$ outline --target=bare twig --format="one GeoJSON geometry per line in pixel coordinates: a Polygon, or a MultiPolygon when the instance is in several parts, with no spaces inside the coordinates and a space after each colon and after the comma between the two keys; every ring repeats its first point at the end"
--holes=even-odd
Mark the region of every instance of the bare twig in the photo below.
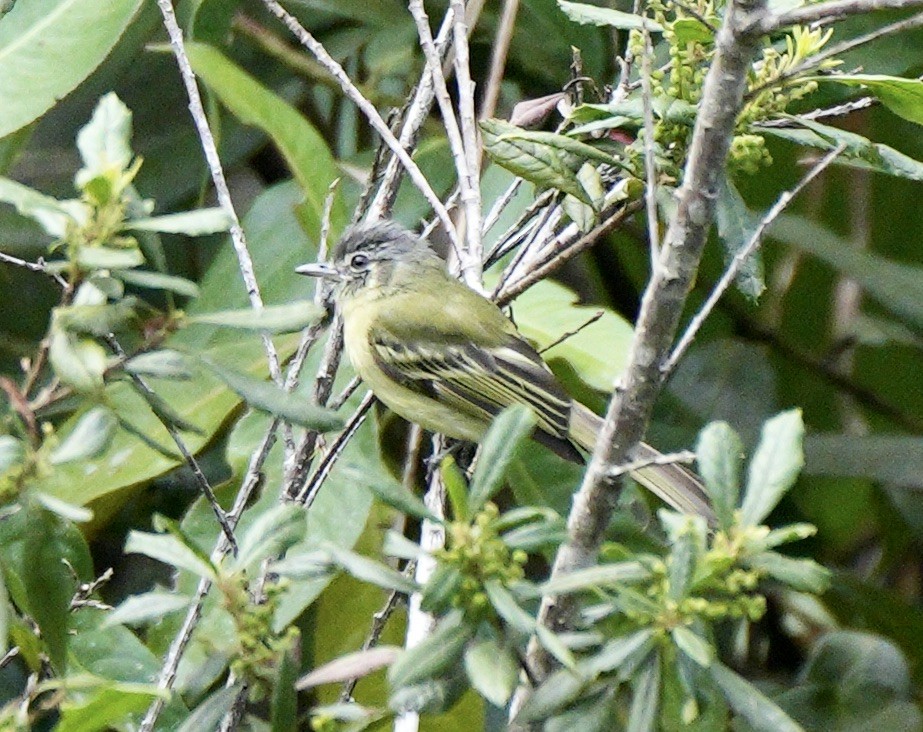
{"type": "Polygon", "coordinates": [[[749,101],[756,97],[764,89],[781,85],[788,81],[822,65],[824,61],[844,54],[856,48],[874,41],[882,37],[923,26],[923,12],[909,18],[889,24],[866,34],[833,45],[821,52],[809,57],[796,66],[788,69],[775,78],[769,80],[750,90],[744,98],[749,101]]]}
{"type": "MultiPolygon", "coordinates": [[[[327,51],[321,43],[275,0],[262,0],[267,8],[283,22],[296,37],[336,79],[342,91],[360,110],[378,134],[400,161],[417,187],[428,201],[439,218],[455,247],[461,249],[457,234],[446,209],[422,172],[392,132],[373,105],[363,96],[342,67],[327,51]]],[[[169,0],[158,0],[160,4],[169,0]]]]}
{"type": "Polygon", "coordinates": [[[518,278],[509,282],[496,294],[495,301],[500,305],[506,305],[523,292],[558,269],[566,262],[591,247],[601,238],[637,211],[643,206],[643,201],[637,200],[619,206],[606,216],[592,229],[566,245],[556,249],[518,278]]]}
{"type": "Polygon", "coordinates": [[[59,274],[49,270],[46,263],[41,256],[36,262],[31,262],[0,251],[0,261],[36,272],[44,274],[50,277],[60,286],[66,289],[68,285],[67,281],[59,274]]]}
{"type": "Polygon", "coordinates": [[[599,320],[605,314],[605,310],[599,310],[577,328],[564,333],[551,343],[539,350],[539,354],[543,354],[564,342],[599,320]]]}
{"type": "Polygon", "coordinates": [[[519,6],[519,0],[504,0],[503,8],[497,31],[494,39],[491,63],[483,99],[482,98],[480,117],[482,119],[493,117],[499,97],[500,88],[504,73],[508,54],[519,6]]]}
{"type": "MultiPolygon", "coordinates": [[[[217,149],[202,102],[193,71],[185,51],[182,34],[170,0],[157,0],[175,57],[177,61],[189,101],[189,107],[209,169],[219,204],[231,222],[230,232],[239,267],[252,308],[264,307],[245,236],[234,206],[217,149]]],[[[262,337],[272,379],[281,385],[281,369],[278,354],[270,337],[264,333],[262,337]]]]}
{"type": "Polygon", "coordinates": [[[653,455],[649,457],[620,464],[611,468],[607,472],[607,478],[613,480],[651,466],[658,466],[694,462],[696,458],[696,454],[692,451],[684,450],[673,453],[653,455]]]}
{"type": "Polygon", "coordinates": [[[768,34],[785,27],[801,24],[808,24],[818,22],[828,23],[840,20],[850,16],[888,9],[907,9],[923,5],[923,0],[830,0],[826,2],[815,3],[765,17],[760,22],[760,33],[768,34]]]}
{"type": "MultiPolygon", "coordinates": [[[[420,586],[425,585],[435,571],[437,563],[433,553],[445,545],[445,526],[425,518],[421,526],[420,547],[425,553],[418,559],[413,580],[420,586]]],[[[405,647],[411,648],[419,644],[430,634],[435,623],[433,616],[421,609],[422,597],[421,592],[414,592],[409,599],[408,618],[405,647]]],[[[436,517],[443,518],[445,514],[446,491],[439,470],[433,470],[429,482],[429,487],[424,497],[425,504],[436,517]]],[[[416,732],[419,725],[419,717],[416,712],[402,714],[395,722],[394,728],[395,732],[416,732]]],[[[440,455],[444,450],[444,437],[433,436],[433,455],[440,455]]]]}
{"type": "MultiPolygon", "coordinates": [[[[421,0],[412,0],[407,4],[416,25],[421,46],[424,52],[428,70],[435,87],[436,96],[453,159],[455,163],[460,194],[465,206],[467,245],[458,254],[463,274],[469,272],[468,277],[474,276],[471,283],[479,287],[480,275],[480,257],[476,269],[472,271],[470,261],[470,233],[467,233],[474,221],[467,220],[476,215],[478,234],[480,233],[479,192],[479,184],[476,171],[471,168],[466,141],[455,115],[442,67],[441,59],[432,37],[427,16],[421,0]]],[[[454,21],[460,16],[464,27],[463,15],[454,5],[450,7],[449,13],[453,19],[453,29],[458,24],[454,21]]],[[[459,89],[463,88],[461,77],[459,76],[459,89]]],[[[457,31],[454,37],[457,44],[458,36],[457,31]]],[[[456,54],[456,65],[460,57],[456,54]]]]}
{"type": "Polygon", "coordinates": [[[642,29],[644,46],[641,72],[644,125],[644,146],[646,181],[645,197],[648,229],[648,234],[651,268],[652,272],[657,268],[659,257],[660,241],[656,199],[658,174],[655,151],[655,134],[652,104],[653,94],[651,83],[651,58],[654,52],[646,25],[642,29]]]}
{"type": "MultiPolygon", "coordinates": [[[[179,450],[185,462],[190,469],[201,491],[208,501],[219,523],[229,545],[236,554],[237,546],[233,533],[233,528],[228,519],[227,515],[218,502],[210,483],[176,427],[167,415],[163,414],[158,406],[159,397],[140,375],[132,372],[127,372],[129,377],[152,411],[168,432],[179,450]]],[[[112,333],[105,337],[107,342],[119,358],[123,359],[127,357],[125,352],[112,333]]]]}
{"type": "Polygon", "coordinates": [[[335,463],[364,420],[375,399],[371,392],[367,392],[354,413],[347,422],[343,430],[330,445],[311,478],[305,484],[298,494],[296,500],[306,506],[310,506],[335,463]]]}
{"type": "Polygon", "coordinates": [[[844,151],[846,144],[841,144],[822,158],[799,182],[793,189],[782,194],[777,201],[763,217],[745,246],[739,249],[704,304],[692,319],[680,340],[663,366],[664,375],[670,374],[688,349],[702,325],[720,298],[730,286],[748,259],[758,248],[767,229],[797,195],[844,151]]]}

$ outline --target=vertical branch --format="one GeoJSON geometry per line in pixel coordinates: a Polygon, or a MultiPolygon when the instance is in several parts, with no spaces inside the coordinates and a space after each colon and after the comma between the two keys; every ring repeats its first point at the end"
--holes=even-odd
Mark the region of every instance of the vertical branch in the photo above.
{"type": "Polygon", "coordinates": [[[458,104],[466,165],[467,180],[461,187],[461,195],[466,221],[466,244],[460,261],[462,277],[469,286],[480,291],[482,287],[482,260],[480,174],[480,148],[474,100],[475,85],[471,77],[468,42],[463,0],[449,0],[454,13],[453,31],[455,54],[454,64],[459,100],[458,104]]]}
{"type": "Polygon", "coordinates": [[[494,41],[490,69],[483,99],[481,105],[480,119],[485,119],[493,117],[498,102],[501,83],[504,75],[505,67],[519,6],[519,0],[505,0],[498,28],[494,41]]]}
{"type": "MultiPolygon", "coordinates": [[[[716,53],[707,75],[682,186],[678,192],[678,204],[664,238],[659,260],[644,295],[626,372],[617,384],[589,465],[567,521],[568,537],[555,558],[551,576],[563,575],[593,563],[614,510],[618,492],[606,475],[611,465],[622,463],[641,439],[663,381],[662,365],[669,354],[685,301],[696,274],[709,227],[712,223],[719,182],[746,86],[746,76],[759,45],[760,24],[767,14],[766,0],[738,0],[728,5],[722,26],[716,38],[716,53]]],[[[544,597],[538,620],[554,631],[572,627],[575,606],[562,598],[544,597]]],[[[527,655],[532,676],[543,680],[551,666],[551,661],[538,644],[533,642],[527,655]]]]}
{"type": "MultiPolygon", "coordinates": [[[[232,222],[230,231],[240,271],[246,287],[251,306],[257,309],[264,306],[245,236],[233,204],[214,138],[210,129],[194,74],[184,48],[182,34],[170,0],[157,0],[180,71],[189,101],[189,108],[199,136],[202,149],[205,155],[220,206],[232,222]]],[[[267,334],[262,334],[271,375],[278,384],[282,380],[279,358],[274,345],[267,334]]]]}

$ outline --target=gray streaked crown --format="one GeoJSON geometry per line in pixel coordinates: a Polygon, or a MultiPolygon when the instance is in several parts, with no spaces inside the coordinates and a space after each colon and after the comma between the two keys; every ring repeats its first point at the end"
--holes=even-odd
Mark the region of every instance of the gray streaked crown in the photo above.
{"type": "Polygon", "coordinates": [[[360,251],[368,254],[371,259],[403,257],[409,254],[416,255],[420,258],[437,257],[427,242],[394,221],[383,221],[371,224],[357,224],[346,230],[334,249],[333,258],[334,262],[342,262],[352,254],[360,251]]]}

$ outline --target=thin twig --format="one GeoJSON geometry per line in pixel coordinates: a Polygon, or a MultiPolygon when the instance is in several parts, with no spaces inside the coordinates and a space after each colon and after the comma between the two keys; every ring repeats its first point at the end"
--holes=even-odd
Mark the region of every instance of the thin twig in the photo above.
{"type": "Polygon", "coordinates": [[[481,105],[480,119],[492,118],[495,112],[505,68],[519,6],[519,0],[504,0],[503,8],[494,41],[490,67],[484,95],[481,105]]]}
{"type": "MultiPolygon", "coordinates": [[[[419,544],[424,553],[417,561],[414,577],[415,582],[422,587],[428,582],[436,568],[437,564],[434,553],[445,545],[445,526],[425,518],[421,526],[421,534],[419,544]]],[[[407,627],[405,647],[412,648],[419,644],[430,634],[435,623],[434,617],[422,609],[422,593],[415,592],[409,597],[407,627]]],[[[429,486],[424,498],[424,503],[435,516],[444,519],[446,492],[439,470],[433,470],[430,477],[429,486]]],[[[419,715],[414,712],[401,714],[395,721],[394,728],[395,732],[416,732],[419,726],[419,715]]],[[[438,435],[433,437],[433,454],[438,455],[444,453],[444,438],[438,435]]]]}
{"type": "Polygon", "coordinates": [[[787,81],[797,77],[812,69],[817,68],[827,60],[844,54],[858,47],[874,41],[882,37],[918,27],[923,25],[923,12],[909,18],[895,22],[861,36],[838,43],[817,54],[811,56],[796,66],[785,71],[775,78],[767,81],[749,91],[745,97],[746,102],[752,100],[763,90],[781,85],[787,81]]]}
{"type": "Polygon", "coordinates": [[[296,500],[303,505],[310,506],[329,474],[333,466],[366,417],[368,412],[375,400],[374,396],[369,390],[360,403],[356,410],[347,422],[344,428],[331,444],[321,460],[312,477],[305,484],[297,496],[296,500]]]}
{"type": "Polygon", "coordinates": [[[799,182],[792,190],[783,193],[776,202],[763,217],[745,246],[739,249],[705,302],[690,322],[682,337],[664,364],[662,373],[669,375],[681,359],[720,298],[730,286],[748,259],[758,248],[767,229],[795,197],[845,150],[846,144],[841,144],[822,158],[799,182]]]}
{"type": "Polygon", "coordinates": [[[607,477],[613,480],[645,468],[653,466],[657,466],[670,465],[680,463],[690,463],[696,460],[696,455],[693,451],[684,450],[672,453],[653,455],[650,457],[620,464],[613,467],[607,471],[607,477]]]}
{"type": "MultiPolygon", "coordinates": [[[[163,414],[158,406],[158,396],[140,375],[127,371],[128,376],[136,388],[145,399],[152,411],[168,432],[179,450],[185,462],[190,469],[200,489],[210,505],[230,546],[236,555],[237,546],[232,527],[225,512],[221,507],[207,478],[201,469],[196,459],[185,443],[179,431],[167,415],[163,414]]],[[[124,359],[128,357],[112,333],[104,338],[119,358],[124,359]]]]}
{"type": "MultiPolygon", "coordinates": [[[[404,148],[411,149],[414,145],[434,99],[435,87],[432,76],[426,67],[414,91],[413,97],[407,108],[400,134],[399,141],[404,148]]],[[[384,217],[390,209],[398,190],[401,169],[397,157],[392,155],[385,166],[378,188],[366,211],[367,220],[376,221],[384,217]]],[[[435,40],[435,44],[441,58],[444,58],[449,48],[452,28],[451,13],[447,11],[435,40]]]]}
{"type": "MultiPolygon", "coordinates": [[[[455,228],[443,204],[420,169],[392,132],[373,105],[365,98],[349,77],[343,68],[327,51],[324,46],[275,0],[263,0],[264,5],[285,24],[294,35],[336,79],[342,91],[360,110],[378,134],[400,161],[417,187],[429,202],[456,248],[461,248],[455,228]]],[[[160,4],[169,0],[158,0],[160,4]]]]}
{"type": "MultiPolygon", "coordinates": [[[[230,233],[238,262],[238,266],[246,288],[251,306],[255,308],[263,308],[263,302],[246,239],[234,206],[214,139],[204,110],[194,74],[184,47],[183,37],[170,0],[157,0],[186,91],[190,110],[210,172],[219,204],[231,222],[230,233]]],[[[280,361],[275,346],[267,333],[261,334],[269,365],[270,375],[277,384],[282,384],[280,361]]]]}
{"type": "Polygon", "coordinates": [[[20,652],[19,646],[12,646],[3,656],[0,660],[0,669],[5,668],[20,652]]]}
{"type": "Polygon", "coordinates": [[[649,33],[645,24],[642,31],[644,47],[641,72],[644,125],[644,144],[646,183],[645,195],[650,259],[652,272],[657,268],[659,259],[660,240],[657,211],[657,179],[658,175],[655,151],[655,134],[652,104],[653,96],[651,81],[651,59],[653,51],[649,33]]]}
{"type": "Polygon", "coordinates": [[[851,15],[857,15],[880,10],[893,9],[907,9],[923,5],[923,0],[831,0],[827,2],[815,3],[765,17],[761,20],[759,29],[762,34],[770,34],[782,28],[819,22],[827,23],[841,20],[851,15]]]}
{"type": "MultiPolygon", "coordinates": [[[[472,214],[471,201],[475,201],[479,205],[479,187],[477,177],[471,167],[465,141],[453,108],[442,66],[441,59],[432,37],[427,16],[424,9],[422,0],[411,0],[407,5],[415,22],[421,47],[424,53],[428,70],[435,87],[436,98],[443,121],[444,127],[455,166],[460,194],[465,205],[466,221],[472,214]]],[[[469,243],[458,253],[463,273],[470,269],[469,243]]],[[[457,10],[452,4],[448,13],[453,17],[453,29],[457,10]]],[[[461,11],[462,25],[464,13],[461,11]]],[[[455,39],[457,44],[458,36],[456,32],[455,39]]],[[[471,224],[467,223],[466,231],[471,224]]],[[[479,266],[477,279],[479,282],[479,266]]],[[[459,83],[461,89],[461,77],[459,83]]]]}
{"type": "Polygon", "coordinates": [[[67,281],[59,274],[49,270],[46,263],[41,256],[37,262],[31,262],[0,251],[0,261],[32,271],[44,274],[50,277],[60,286],[66,289],[68,285],[67,281]]]}
{"type": "Polygon", "coordinates": [[[564,333],[552,342],[538,351],[539,354],[543,354],[564,342],[575,335],[576,335],[600,319],[605,314],[605,310],[598,310],[597,312],[576,328],[570,331],[564,333]]]}
{"type": "Polygon", "coordinates": [[[468,286],[478,291],[483,291],[482,274],[483,249],[481,236],[482,222],[480,183],[481,151],[474,100],[475,86],[471,76],[468,39],[469,22],[465,15],[465,0],[450,0],[450,7],[454,9],[454,64],[458,96],[459,119],[465,152],[467,181],[461,188],[462,204],[465,212],[466,242],[460,262],[462,278],[468,286]]]}
{"type": "Polygon", "coordinates": [[[615,209],[590,231],[582,235],[564,248],[557,250],[517,279],[510,282],[499,291],[494,299],[498,305],[506,305],[523,292],[558,269],[566,262],[591,247],[601,238],[637,211],[643,206],[643,201],[637,200],[619,206],[615,209]]]}
{"type": "MultiPolygon", "coordinates": [[[[205,599],[211,587],[211,581],[207,578],[202,578],[197,586],[192,605],[188,610],[181,626],[171,644],[158,677],[158,690],[167,691],[171,690],[175,681],[180,661],[201,617],[205,599]]],[[[262,468],[276,440],[276,432],[280,423],[279,418],[274,418],[267,430],[260,444],[254,452],[233,506],[228,513],[228,522],[232,527],[236,526],[244,509],[248,505],[253,493],[262,482],[262,468]]],[[[140,732],[152,732],[165,703],[164,699],[159,696],[153,700],[146,713],[140,728],[140,732]]],[[[219,536],[211,555],[213,561],[220,561],[231,549],[223,532],[219,536]]]]}

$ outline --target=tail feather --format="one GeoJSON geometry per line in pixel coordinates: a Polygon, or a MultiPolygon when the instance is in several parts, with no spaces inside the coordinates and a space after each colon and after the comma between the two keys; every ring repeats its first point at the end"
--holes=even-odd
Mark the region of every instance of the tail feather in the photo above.
{"type": "MultiPolygon", "coordinates": [[[[715,516],[702,483],[693,473],[678,464],[666,464],[645,466],[629,473],[633,479],[677,510],[689,514],[696,514],[704,517],[711,524],[715,523],[715,516]]],[[[572,406],[569,437],[584,450],[593,451],[602,423],[602,419],[582,404],[574,402],[572,406]]],[[[662,454],[645,443],[640,443],[631,459],[642,461],[656,458],[662,454]]]]}

